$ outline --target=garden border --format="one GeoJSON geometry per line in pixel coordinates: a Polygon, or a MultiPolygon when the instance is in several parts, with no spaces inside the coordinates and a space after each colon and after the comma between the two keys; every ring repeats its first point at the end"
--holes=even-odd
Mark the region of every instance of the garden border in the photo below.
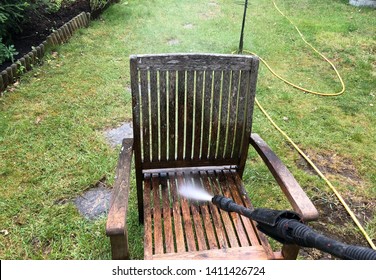
{"type": "Polygon", "coordinates": [[[60,45],[60,44],[68,42],[69,40],[77,30],[84,27],[88,27],[91,20],[91,13],[87,12],[82,12],[76,16],[59,28],[55,30],[38,46],[32,48],[32,50],[0,73],[0,93],[4,92],[7,87],[12,84],[21,76],[25,73],[33,69],[34,65],[40,63],[45,54],[47,49],[60,45]]]}

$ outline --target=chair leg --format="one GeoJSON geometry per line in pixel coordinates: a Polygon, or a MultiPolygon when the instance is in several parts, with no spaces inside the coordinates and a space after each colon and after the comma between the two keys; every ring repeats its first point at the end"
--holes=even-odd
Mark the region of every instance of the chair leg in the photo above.
{"type": "Polygon", "coordinates": [[[112,259],[115,260],[128,260],[129,258],[128,238],[127,233],[123,234],[125,235],[116,235],[110,236],[111,249],[112,253],[112,259]]]}
{"type": "Polygon", "coordinates": [[[297,258],[299,251],[300,247],[296,245],[290,245],[284,244],[282,247],[282,251],[281,251],[283,258],[283,259],[288,260],[295,260],[297,258]]]}

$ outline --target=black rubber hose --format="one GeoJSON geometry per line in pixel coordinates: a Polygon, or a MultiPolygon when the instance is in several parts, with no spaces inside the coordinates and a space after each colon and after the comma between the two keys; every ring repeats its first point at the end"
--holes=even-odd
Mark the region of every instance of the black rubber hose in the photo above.
{"type": "Polygon", "coordinates": [[[276,225],[276,229],[280,235],[282,235],[288,244],[289,243],[296,244],[303,247],[308,247],[315,248],[320,250],[331,254],[337,257],[342,259],[359,260],[376,260],[376,251],[372,249],[365,247],[349,245],[335,240],[318,233],[306,225],[301,223],[296,220],[292,220],[281,218],[276,225]]]}
{"type": "Polygon", "coordinates": [[[341,259],[372,260],[376,260],[376,251],[366,247],[348,245],[327,237],[318,233],[303,223],[297,218],[299,215],[293,212],[287,211],[280,211],[260,208],[253,210],[237,204],[233,200],[220,195],[215,195],[212,199],[213,204],[217,205],[219,208],[228,212],[235,212],[256,221],[258,229],[280,242],[288,244],[295,244],[304,247],[308,247],[315,248],[333,255],[341,259]]]}

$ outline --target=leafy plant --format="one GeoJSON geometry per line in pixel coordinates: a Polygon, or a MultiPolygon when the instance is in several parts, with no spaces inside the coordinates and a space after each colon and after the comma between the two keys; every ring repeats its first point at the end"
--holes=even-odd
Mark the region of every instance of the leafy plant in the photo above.
{"type": "Polygon", "coordinates": [[[90,6],[92,11],[93,11],[104,8],[111,0],[90,0],[90,6]]]}
{"type": "Polygon", "coordinates": [[[0,64],[5,63],[3,62],[11,60],[13,64],[14,60],[14,56],[18,54],[18,53],[14,47],[14,45],[12,45],[6,46],[6,45],[2,43],[2,38],[0,38],[0,64]]]}
{"type": "Polygon", "coordinates": [[[4,38],[9,35],[9,32],[20,29],[19,24],[23,20],[24,16],[23,17],[24,10],[30,5],[26,1],[22,0],[2,0],[0,3],[0,38],[4,38]]]}

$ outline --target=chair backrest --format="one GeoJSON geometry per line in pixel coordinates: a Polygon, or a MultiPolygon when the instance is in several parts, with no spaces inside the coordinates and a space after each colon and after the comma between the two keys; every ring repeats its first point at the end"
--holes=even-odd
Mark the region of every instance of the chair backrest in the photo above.
{"type": "Polygon", "coordinates": [[[197,54],[163,54],[159,55],[135,55],[130,57],[133,116],[134,144],[136,170],[208,166],[234,166],[242,169],[246,159],[250,133],[258,68],[258,58],[253,56],[237,55],[197,54]]]}

